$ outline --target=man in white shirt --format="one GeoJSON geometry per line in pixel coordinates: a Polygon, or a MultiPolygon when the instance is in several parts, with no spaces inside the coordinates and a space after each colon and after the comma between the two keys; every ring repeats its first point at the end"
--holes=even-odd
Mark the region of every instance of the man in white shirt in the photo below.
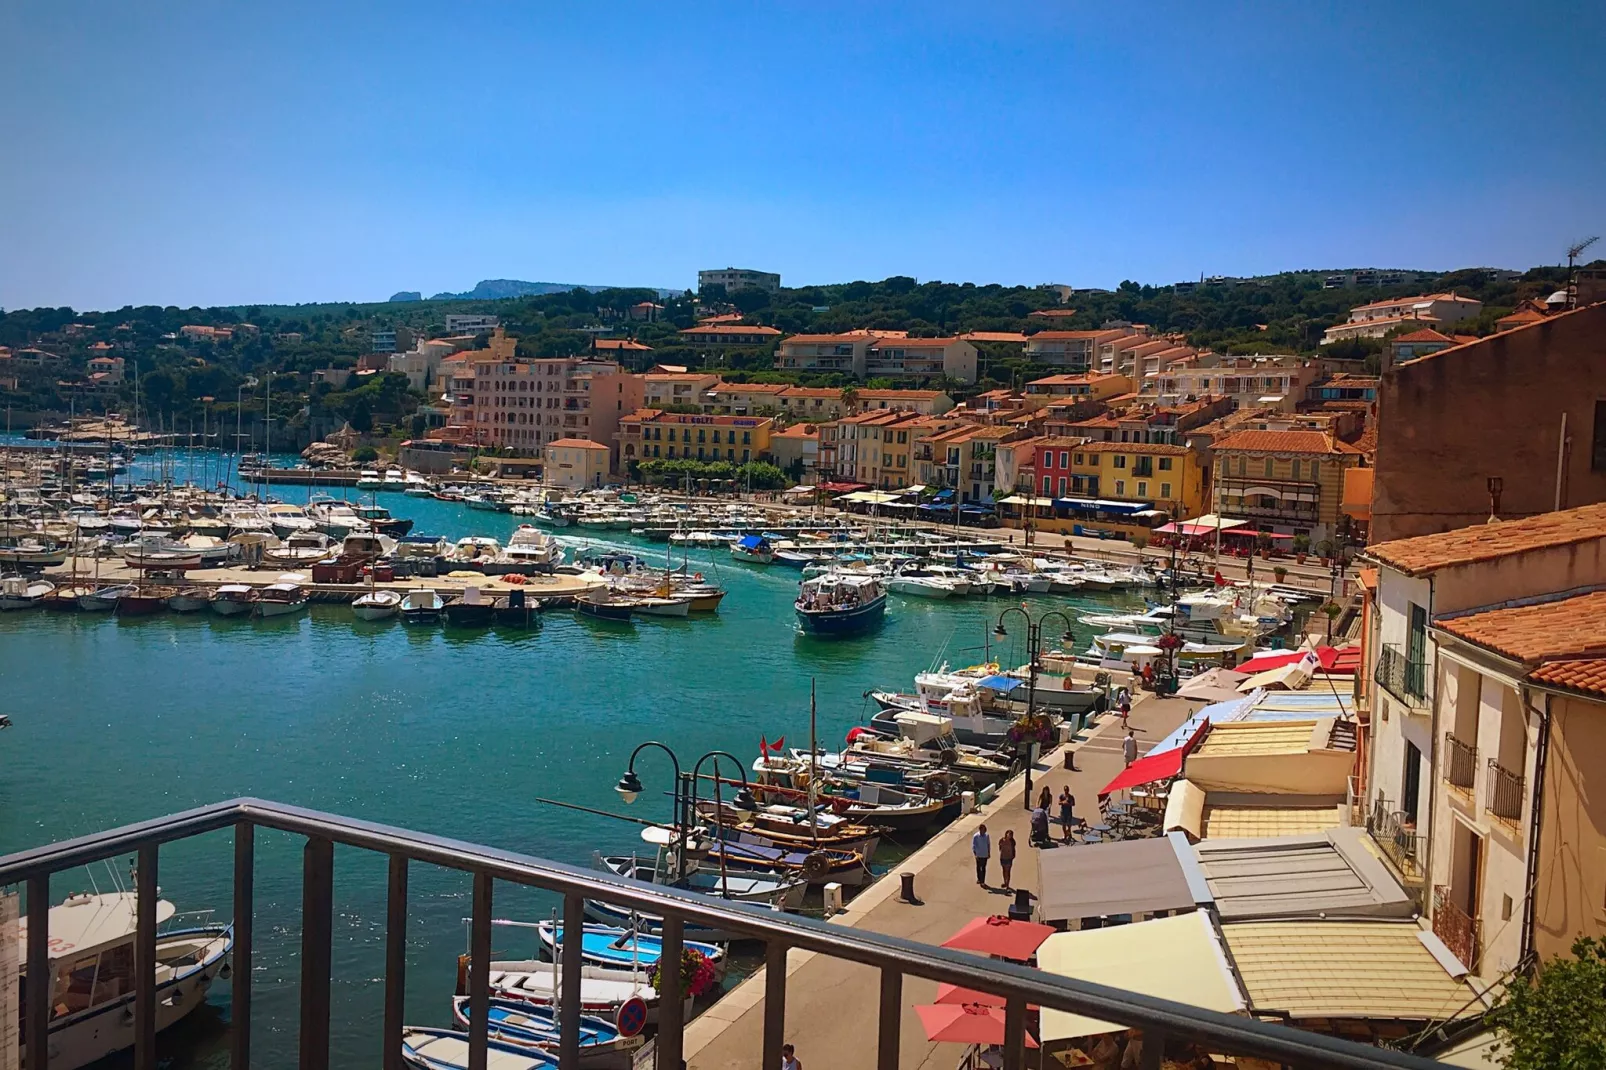
{"type": "Polygon", "coordinates": [[[981,824],[972,838],[972,850],[976,865],[977,885],[986,888],[986,873],[991,851],[991,843],[986,824],[981,824]]]}

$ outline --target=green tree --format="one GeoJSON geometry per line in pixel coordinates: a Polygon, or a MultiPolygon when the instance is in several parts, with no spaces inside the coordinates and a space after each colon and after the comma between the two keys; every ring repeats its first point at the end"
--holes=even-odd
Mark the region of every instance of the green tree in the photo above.
{"type": "Polygon", "coordinates": [[[1606,945],[1593,938],[1581,938],[1572,945],[1572,959],[1559,956],[1542,965],[1533,978],[1517,978],[1506,988],[1486,1019],[1496,1029],[1506,1070],[1606,1070],[1606,945]]]}
{"type": "Polygon", "coordinates": [[[850,384],[842,389],[840,395],[840,400],[843,406],[851,412],[857,409],[860,399],[859,390],[850,384]]]}
{"type": "Polygon", "coordinates": [[[362,464],[371,463],[377,461],[379,457],[378,450],[371,446],[361,446],[354,451],[352,458],[354,463],[362,464]]]}

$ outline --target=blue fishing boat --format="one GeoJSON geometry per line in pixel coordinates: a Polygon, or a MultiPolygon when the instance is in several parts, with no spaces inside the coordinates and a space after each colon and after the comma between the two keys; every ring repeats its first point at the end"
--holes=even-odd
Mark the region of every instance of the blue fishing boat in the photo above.
{"type": "MultiPolygon", "coordinates": [[[[588,965],[628,969],[634,967],[646,970],[656,964],[661,954],[661,941],[659,937],[627,928],[587,924],[583,930],[581,958],[588,965]]],[[[538,924],[537,931],[544,947],[556,957],[560,953],[564,926],[560,923],[544,921],[538,924]]],[[[699,951],[713,962],[717,972],[722,974],[724,969],[724,949],[716,944],[687,940],[683,946],[699,951]]]]}
{"type": "MultiPolygon", "coordinates": [[[[561,1042],[560,1024],[551,1006],[538,1005],[527,1001],[492,997],[488,1003],[488,1031],[491,1039],[525,1048],[555,1053],[561,1042]]],[[[623,1037],[616,1026],[599,1017],[581,1015],[580,1025],[581,1066],[593,1070],[628,1070],[633,1052],[644,1043],[641,1036],[623,1037]]],[[[456,996],[452,1001],[454,1021],[466,1031],[471,1023],[470,996],[456,996]]]]}
{"type": "Polygon", "coordinates": [[[802,582],[795,609],[802,628],[806,633],[824,636],[848,636],[862,634],[879,625],[884,617],[887,599],[886,589],[878,577],[843,573],[828,573],[802,582]]]}
{"type": "MultiPolygon", "coordinates": [[[[402,1035],[402,1057],[404,1062],[415,1070],[467,1070],[469,1063],[469,1039],[467,1034],[456,1030],[425,1027],[405,1026],[402,1035]]],[[[488,1042],[487,1070],[547,1070],[558,1066],[557,1056],[537,1048],[521,1046],[492,1038],[488,1042]]]]}
{"type": "Polygon", "coordinates": [[[738,560],[761,564],[770,564],[774,559],[773,546],[769,539],[759,535],[747,535],[733,541],[730,546],[730,554],[738,560]]]}

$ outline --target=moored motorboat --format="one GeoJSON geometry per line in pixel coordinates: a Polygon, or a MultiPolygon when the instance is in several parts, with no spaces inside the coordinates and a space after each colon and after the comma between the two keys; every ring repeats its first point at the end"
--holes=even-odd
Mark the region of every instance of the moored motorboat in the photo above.
{"type": "Polygon", "coordinates": [[[774,550],[769,540],[759,535],[741,536],[730,544],[730,553],[736,560],[760,564],[770,564],[774,559],[774,550]]]}
{"type": "MultiPolygon", "coordinates": [[[[581,956],[585,964],[614,968],[636,968],[649,969],[658,962],[662,949],[660,937],[620,927],[586,924],[582,935],[581,956]]],[[[537,924],[536,930],[543,945],[554,958],[561,958],[564,925],[543,920],[537,924]]],[[[723,974],[725,958],[724,948],[715,944],[686,939],[683,946],[698,951],[713,963],[717,973],[723,974]]]]}
{"type": "MultiPolygon", "coordinates": [[[[580,1000],[582,1012],[614,1020],[623,1004],[633,999],[640,999],[646,1004],[648,1025],[656,1019],[659,1001],[657,991],[648,983],[645,969],[623,970],[584,965],[581,969],[580,1000]]],[[[501,960],[491,962],[490,975],[492,993],[502,998],[550,1004],[561,983],[561,971],[553,962],[534,960],[501,960]]],[[[466,956],[460,962],[460,994],[466,986],[468,960],[466,956]]],[[[688,995],[685,1001],[688,1019],[692,1000],[688,995]]]]}
{"type": "MultiPolygon", "coordinates": [[[[488,1032],[493,1040],[555,1054],[562,1040],[555,1007],[539,1006],[524,1000],[492,997],[488,1006],[488,1032]]],[[[645,1039],[639,1035],[624,1037],[617,1027],[602,1018],[582,1014],[580,1022],[580,1067],[590,1070],[629,1070],[632,1053],[643,1045],[645,1039]]],[[[465,1030],[471,1027],[472,1016],[471,1001],[468,996],[454,996],[452,1002],[453,1018],[465,1030]]]]}
{"type": "Polygon", "coordinates": [[[196,587],[188,587],[174,592],[168,596],[167,602],[168,608],[180,613],[196,612],[207,608],[211,598],[211,594],[206,588],[196,587]]]}
{"type": "Polygon", "coordinates": [[[468,627],[481,627],[490,625],[494,617],[494,606],[491,600],[484,597],[483,592],[477,586],[470,586],[465,588],[461,595],[446,601],[442,611],[447,623],[457,626],[468,627]]]}
{"type": "Polygon", "coordinates": [[[384,589],[372,589],[352,602],[353,615],[358,619],[366,621],[376,621],[386,619],[398,613],[402,600],[402,595],[394,590],[384,589]]]}
{"type": "Polygon", "coordinates": [[[308,602],[308,596],[304,588],[296,582],[280,581],[264,587],[260,592],[256,602],[256,611],[259,616],[267,618],[289,615],[306,609],[308,602]]]}
{"type": "Polygon", "coordinates": [[[80,594],[78,598],[78,606],[80,610],[88,612],[111,612],[115,609],[119,600],[126,594],[132,593],[135,589],[130,585],[103,586],[90,592],[80,594]]]}
{"type": "Polygon", "coordinates": [[[502,625],[525,627],[541,624],[541,606],[538,600],[528,597],[524,590],[514,590],[493,600],[493,609],[496,622],[502,625]]]}
{"type": "Polygon", "coordinates": [[[0,611],[29,609],[40,606],[45,598],[56,589],[55,584],[47,580],[31,579],[20,576],[8,576],[0,580],[0,611]]]}
{"type": "Polygon", "coordinates": [[[246,615],[252,612],[257,598],[257,592],[253,587],[241,584],[225,584],[218,587],[213,593],[210,599],[210,607],[213,612],[221,616],[231,616],[246,615]]]}
{"type": "MultiPolygon", "coordinates": [[[[428,1027],[404,1026],[401,1039],[402,1061],[415,1070],[470,1070],[469,1034],[453,1030],[428,1027]]],[[[486,1070],[546,1070],[557,1065],[557,1058],[539,1049],[519,1046],[495,1039],[488,1041],[486,1070]]]]}
{"type": "Polygon", "coordinates": [[[575,601],[576,610],[583,615],[603,620],[622,622],[629,622],[633,609],[633,600],[621,598],[605,590],[593,590],[577,597],[575,601]]]}
{"type": "Polygon", "coordinates": [[[173,592],[171,588],[153,587],[135,587],[118,599],[115,609],[116,615],[120,617],[133,617],[153,615],[165,609],[167,600],[173,592]]]}
{"type": "Polygon", "coordinates": [[[431,624],[439,621],[445,602],[435,591],[425,588],[410,589],[403,597],[398,607],[404,623],[413,624],[431,624]]]}

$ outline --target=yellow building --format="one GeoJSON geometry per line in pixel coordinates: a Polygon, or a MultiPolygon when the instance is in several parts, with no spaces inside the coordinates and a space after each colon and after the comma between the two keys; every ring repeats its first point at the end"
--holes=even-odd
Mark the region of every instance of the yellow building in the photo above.
{"type": "Polygon", "coordinates": [[[1215,460],[1213,513],[1249,521],[1264,531],[1308,536],[1313,544],[1333,536],[1343,527],[1344,472],[1361,464],[1363,452],[1327,432],[1311,430],[1243,430],[1227,434],[1211,445],[1215,460]]]}
{"type": "Polygon", "coordinates": [[[620,419],[617,439],[623,464],[648,459],[685,459],[739,463],[771,459],[771,436],[775,422],[770,418],[664,412],[652,409],[640,409],[620,419]]]}
{"type": "Polygon", "coordinates": [[[606,444],[575,438],[562,438],[546,444],[543,451],[544,459],[543,481],[548,485],[577,489],[602,485],[608,479],[610,463],[610,449],[606,444]]]}
{"type": "Polygon", "coordinates": [[[1035,455],[1032,460],[1018,459],[1020,465],[1030,464],[1035,503],[1018,504],[1018,517],[1004,519],[1013,526],[1023,526],[1028,516],[1033,529],[1071,533],[1079,529],[1119,534],[1144,544],[1153,527],[1168,520],[1192,518],[1206,513],[1209,503],[1209,469],[1197,453],[1186,447],[1164,443],[1105,442],[1073,437],[1051,437],[1033,440],[1035,455]]]}

